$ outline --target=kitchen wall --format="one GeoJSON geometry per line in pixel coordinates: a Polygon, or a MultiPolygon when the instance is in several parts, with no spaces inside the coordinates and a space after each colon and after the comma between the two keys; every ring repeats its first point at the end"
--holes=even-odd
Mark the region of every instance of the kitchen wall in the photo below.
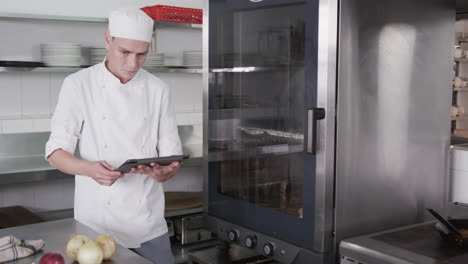
{"type": "MultiPolygon", "coordinates": [[[[55,107],[63,79],[70,73],[64,72],[0,72],[0,133],[18,133],[50,131],[50,119],[55,107]]],[[[0,19],[0,35],[5,36],[0,43],[0,60],[40,60],[40,43],[55,42],[69,42],[80,43],[85,47],[104,47],[103,38],[107,23],[17,19],[0,19]]],[[[185,147],[195,151],[196,156],[201,156],[202,132],[202,74],[172,73],[156,73],[154,74],[169,84],[182,140],[185,147]]],[[[0,185],[0,207],[22,205],[34,212],[73,208],[74,179],[71,177],[58,180],[4,185],[0,185]]],[[[143,6],[159,4],[202,8],[201,1],[174,0],[170,1],[92,1],[82,1],[78,3],[48,0],[39,2],[33,1],[19,1],[2,4],[2,13],[21,13],[89,17],[106,17],[109,10],[122,6],[143,6]]],[[[165,53],[167,59],[171,64],[178,65],[182,64],[182,51],[187,50],[202,50],[202,38],[201,29],[161,28],[156,31],[157,39],[156,43],[157,51],[165,53]]],[[[165,191],[202,191],[202,172],[199,166],[185,166],[176,177],[164,183],[165,191]]]]}

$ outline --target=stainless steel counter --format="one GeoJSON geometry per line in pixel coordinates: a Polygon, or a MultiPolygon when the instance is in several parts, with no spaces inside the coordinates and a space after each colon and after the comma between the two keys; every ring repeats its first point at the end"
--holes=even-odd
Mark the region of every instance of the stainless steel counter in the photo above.
{"type": "MultiPolygon", "coordinates": [[[[71,234],[80,234],[85,235],[93,239],[95,239],[99,234],[74,219],[63,219],[65,220],[60,220],[36,224],[4,229],[0,229],[0,237],[12,235],[20,239],[33,240],[38,239],[42,239],[46,242],[44,248],[36,254],[10,263],[21,264],[25,264],[38,263],[42,255],[48,252],[56,252],[63,255],[66,263],[73,263],[73,261],[66,255],[65,248],[71,234]]],[[[116,252],[111,261],[106,261],[105,264],[120,264],[151,264],[151,262],[145,259],[128,249],[118,245],[116,252]]]]}
{"type": "Polygon", "coordinates": [[[449,243],[441,238],[434,226],[436,222],[430,222],[419,224],[363,236],[343,240],[340,244],[340,249],[341,263],[384,264],[464,264],[468,263],[468,251],[455,245],[449,243]]]}

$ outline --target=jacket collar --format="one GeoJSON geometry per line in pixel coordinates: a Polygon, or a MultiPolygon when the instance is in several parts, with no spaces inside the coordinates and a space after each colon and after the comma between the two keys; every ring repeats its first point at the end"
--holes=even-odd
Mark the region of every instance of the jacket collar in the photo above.
{"type": "Polygon", "coordinates": [[[135,76],[128,82],[125,84],[121,84],[120,80],[109,71],[105,65],[105,62],[107,58],[106,56],[102,62],[101,62],[99,66],[102,78],[103,83],[104,85],[108,85],[109,84],[113,86],[130,87],[134,87],[139,81],[141,73],[141,69],[137,72],[135,76]]]}

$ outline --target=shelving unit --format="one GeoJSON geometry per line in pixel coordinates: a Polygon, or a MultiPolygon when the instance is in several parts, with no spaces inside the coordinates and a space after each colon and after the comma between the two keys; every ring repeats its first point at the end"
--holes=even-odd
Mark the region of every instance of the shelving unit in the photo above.
{"type": "MultiPolygon", "coordinates": [[[[462,138],[468,138],[468,131],[465,127],[465,124],[468,124],[468,115],[461,115],[463,116],[451,117],[451,127],[452,141],[456,141],[462,138]]],[[[452,86],[452,106],[463,107],[464,111],[468,111],[468,104],[465,104],[463,98],[468,96],[468,87],[456,87],[452,86]]],[[[454,67],[455,77],[468,77],[463,74],[460,70],[463,66],[461,65],[468,65],[468,58],[454,58],[454,67]]],[[[457,39],[458,43],[457,44],[461,47],[464,43],[468,43],[468,38],[458,37],[457,39]]]]}
{"type": "Polygon", "coordinates": [[[177,28],[183,28],[202,29],[202,24],[196,24],[184,23],[180,23],[164,21],[154,21],[154,28],[164,28],[168,27],[177,28]]]}
{"type": "MultiPolygon", "coordinates": [[[[22,20],[55,21],[67,21],[84,22],[105,23],[109,22],[107,18],[95,17],[82,17],[66,16],[44,15],[33,14],[11,13],[0,12],[0,20],[14,20],[18,21],[22,20]]],[[[0,72],[34,72],[57,73],[63,72],[66,73],[72,73],[86,67],[38,67],[34,68],[18,67],[0,67],[0,72]]],[[[179,66],[169,65],[171,66],[142,67],[152,73],[180,73],[201,74],[202,71],[201,67],[185,67],[181,65],[179,66]]],[[[155,33],[157,28],[179,28],[201,30],[203,25],[199,24],[182,23],[165,21],[154,21],[154,27],[155,33]]]]}
{"type": "MultiPolygon", "coordinates": [[[[0,67],[0,72],[30,72],[53,73],[57,73],[61,72],[68,73],[73,73],[85,68],[86,67],[37,67],[33,68],[25,67],[0,67]]],[[[201,74],[203,69],[198,68],[175,66],[160,66],[156,67],[142,67],[146,70],[153,73],[186,73],[201,74]]]]}

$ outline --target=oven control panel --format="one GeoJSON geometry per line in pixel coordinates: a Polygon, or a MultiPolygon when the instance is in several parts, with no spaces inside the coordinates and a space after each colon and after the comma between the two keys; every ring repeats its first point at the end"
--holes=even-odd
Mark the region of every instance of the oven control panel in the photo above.
{"type": "Polygon", "coordinates": [[[270,236],[239,226],[217,219],[216,224],[217,235],[221,239],[240,246],[254,250],[259,254],[264,255],[283,263],[292,263],[293,261],[301,250],[301,248],[270,236]]]}

